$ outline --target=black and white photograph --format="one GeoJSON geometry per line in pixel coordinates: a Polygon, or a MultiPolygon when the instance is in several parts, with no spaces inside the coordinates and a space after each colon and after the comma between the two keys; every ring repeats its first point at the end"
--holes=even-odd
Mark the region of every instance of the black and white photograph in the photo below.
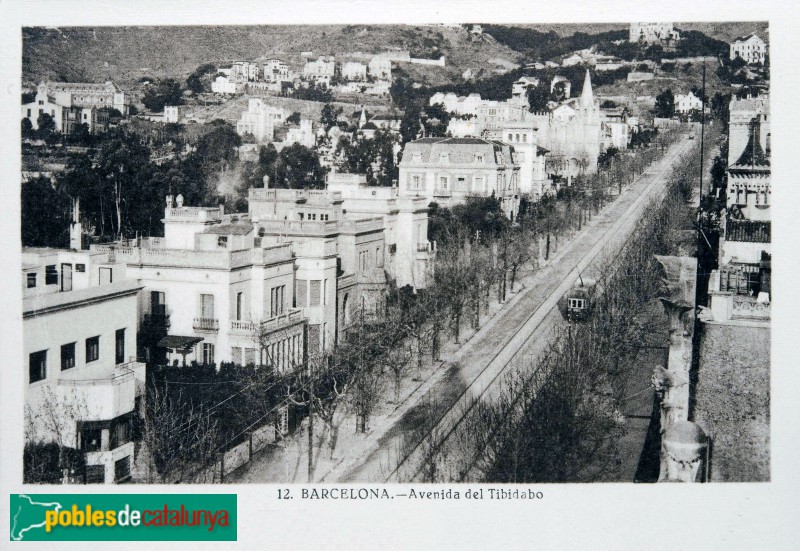
{"type": "Polygon", "coordinates": [[[208,12],[199,23],[21,24],[21,69],[4,98],[20,105],[16,121],[7,121],[20,158],[3,159],[20,170],[5,208],[18,211],[18,236],[4,268],[22,299],[7,316],[21,325],[20,354],[5,365],[22,426],[13,428],[16,484],[33,492],[147,491],[149,485],[236,491],[247,488],[287,496],[364,487],[398,500],[426,491],[433,500],[483,484],[496,499],[545,499],[551,484],[585,486],[747,483],[742,489],[773,485],[772,244],[771,19],[689,17],[674,9],[671,21],[625,21],[625,11],[603,20],[591,12],[541,23],[532,12],[483,18],[464,10],[463,21],[439,23],[432,5],[428,23],[381,20],[276,22],[255,16],[248,24],[217,24],[208,12]]]}

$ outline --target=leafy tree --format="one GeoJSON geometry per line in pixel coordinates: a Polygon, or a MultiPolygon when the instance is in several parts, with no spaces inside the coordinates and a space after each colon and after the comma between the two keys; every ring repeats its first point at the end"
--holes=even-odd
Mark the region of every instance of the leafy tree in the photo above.
{"type": "Polygon", "coordinates": [[[31,92],[29,93],[22,93],[21,96],[21,101],[22,105],[28,104],[34,102],[36,96],[36,92],[31,92]]]}
{"type": "Polygon", "coordinates": [[[321,122],[325,129],[327,133],[331,128],[337,124],[337,117],[342,113],[342,108],[335,108],[331,103],[327,103],[322,107],[321,118],[321,122]]]}
{"type": "Polygon", "coordinates": [[[216,65],[208,63],[199,66],[187,79],[186,83],[188,89],[195,93],[207,92],[210,91],[210,79],[205,76],[217,73],[216,72],[216,65]]]}
{"type": "Polygon", "coordinates": [[[716,92],[711,101],[711,115],[721,121],[724,127],[727,126],[729,117],[729,111],[730,93],[723,96],[720,92],[716,92]]]}
{"type": "Polygon", "coordinates": [[[173,79],[165,79],[155,83],[150,84],[145,90],[142,102],[146,108],[152,112],[159,112],[163,111],[165,105],[180,105],[184,103],[180,84],[173,79]]]}
{"type": "Polygon", "coordinates": [[[403,143],[415,140],[422,136],[423,128],[420,120],[421,114],[421,110],[419,106],[409,104],[405,111],[401,121],[400,132],[403,143]]]}
{"type": "Polygon", "coordinates": [[[317,152],[297,143],[295,143],[281,150],[279,157],[280,161],[277,171],[276,187],[297,188],[320,188],[324,187],[324,172],[319,162],[319,157],[317,152]]]}
{"type": "Polygon", "coordinates": [[[37,119],[37,137],[47,140],[57,133],[56,123],[53,117],[47,113],[41,113],[37,119]]]}
{"type": "Polygon", "coordinates": [[[424,108],[423,112],[422,123],[426,137],[444,137],[447,132],[447,128],[451,115],[447,112],[442,104],[434,104],[424,108]]]}
{"type": "Polygon", "coordinates": [[[527,96],[530,112],[541,112],[547,109],[550,96],[546,86],[542,85],[534,87],[530,87],[527,92],[527,96]]]}
{"type": "Polygon", "coordinates": [[[27,118],[21,118],[21,135],[23,139],[28,139],[34,137],[34,133],[31,121],[27,118]]]}
{"type": "Polygon", "coordinates": [[[656,97],[655,112],[656,117],[665,118],[672,118],[675,113],[675,103],[674,96],[670,88],[663,91],[656,97]]]}
{"type": "Polygon", "coordinates": [[[286,118],[285,123],[288,124],[299,124],[301,119],[301,113],[299,112],[293,112],[290,116],[286,118]]]}
{"type": "Polygon", "coordinates": [[[21,190],[21,234],[23,246],[42,247],[66,247],[69,241],[69,215],[71,204],[68,197],[64,194],[56,190],[49,179],[41,177],[22,183],[21,190]]]}

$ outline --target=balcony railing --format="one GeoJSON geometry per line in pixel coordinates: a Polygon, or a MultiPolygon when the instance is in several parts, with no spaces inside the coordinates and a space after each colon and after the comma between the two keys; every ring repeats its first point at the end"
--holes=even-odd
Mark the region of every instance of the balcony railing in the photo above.
{"type": "Polygon", "coordinates": [[[284,313],[269,319],[261,323],[261,330],[267,332],[276,330],[301,321],[303,317],[301,309],[291,309],[284,313]]]}
{"type": "Polygon", "coordinates": [[[193,323],[193,327],[195,331],[219,331],[219,324],[217,319],[211,318],[194,318],[193,323]]]}
{"type": "Polygon", "coordinates": [[[256,332],[257,324],[253,322],[232,320],[231,323],[231,331],[235,333],[240,333],[251,334],[256,332]]]}
{"type": "Polygon", "coordinates": [[[236,320],[231,320],[231,333],[252,335],[260,331],[266,332],[270,332],[301,321],[303,317],[301,309],[291,309],[283,313],[266,320],[260,323],[256,322],[236,320]]]}

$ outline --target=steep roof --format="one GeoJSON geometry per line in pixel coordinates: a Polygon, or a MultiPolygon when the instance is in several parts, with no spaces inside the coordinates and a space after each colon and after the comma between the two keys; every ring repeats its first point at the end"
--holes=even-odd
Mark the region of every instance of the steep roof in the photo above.
{"type": "Polygon", "coordinates": [[[750,122],[750,134],[748,142],[745,148],[737,161],[730,167],[733,169],[739,169],[746,168],[751,170],[756,169],[769,169],[770,165],[770,159],[763,150],[760,143],[760,125],[757,117],[750,122]]]}
{"type": "Polygon", "coordinates": [[[486,155],[486,159],[490,163],[498,163],[499,159],[498,154],[502,154],[504,164],[512,161],[512,148],[505,143],[478,138],[469,137],[461,138],[423,138],[406,144],[401,164],[412,162],[413,154],[420,154],[422,163],[438,162],[441,154],[448,153],[450,164],[469,164],[474,163],[476,154],[486,155]]]}
{"type": "Polygon", "coordinates": [[[581,106],[586,107],[593,107],[594,101],[591,80],[590,74],[588,68],[585,75],[585,79],[581,96],[581,106]]]}

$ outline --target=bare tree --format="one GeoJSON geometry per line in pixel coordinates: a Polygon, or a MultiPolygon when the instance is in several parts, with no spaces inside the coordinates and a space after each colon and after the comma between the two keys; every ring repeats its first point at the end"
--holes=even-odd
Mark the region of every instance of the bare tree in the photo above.
{"type": "Polygon", "coordinates": [[[153,385],[148,388],[148,393],[145,410],[142,453],[144,454],[148,482],[168,483],[191,480],[193,475],[215,461],[218,448],[217,421],[202,407],[192,405],[190,400],[184,400],[180,390],[168,393],[153,385]]]}

